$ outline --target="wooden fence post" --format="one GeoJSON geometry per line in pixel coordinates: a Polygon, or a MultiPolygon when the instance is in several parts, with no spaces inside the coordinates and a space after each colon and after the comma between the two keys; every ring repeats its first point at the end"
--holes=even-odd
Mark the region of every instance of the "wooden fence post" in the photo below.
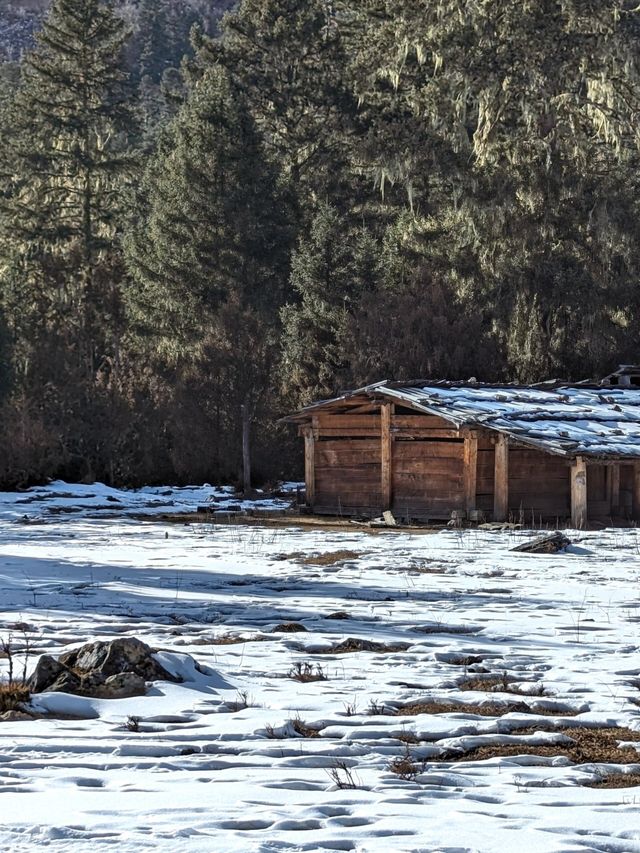
{"type": "Polygon", "coordinates": [[[509,504],[509,439],[507,435],[499,434],[497,440],[495,447],[494,480],[494,510],[493,517],[494,521],[506,521],[508,516],[509,504]]]}
{"type": "Polygon", "coordinates": [[[381,479],[382,507],[383,511],[391,510],[392,502],[392,445],[391,422],[393,410],[393,404],[383,404],[381,407],[381,479]]]}
{"type": "Polygon", "coordinates": [[[587,524],[588,513],[587,496],[587,469],[586,462],[583,457],[577,456],[571,468],[571,502],[572,524],[573,528],[578,529],[584,529],[587,524]]]}
{"type": "Polygon", "coordinates": [[[632,507],[633,517],[636,521],[640,521],[640,460],[633,463],[633,503],[632,507]]]}
{"type": "Polygon", "coordinates": [[[478,443],[478,438],[476,433],[470,433],[465,436],[464,443],[464,471],[463,471],[465,495],[465,504],[468,518],[471,512],[476,509],[477,473],[478,443]]]}
{"type": "Polygon", "coordinates": [[[315,440],[313,427],[309,426],[304,428],[305,450],[305,475],[306,501],[307,505],[313,508],[315,501],[315,440]]]}

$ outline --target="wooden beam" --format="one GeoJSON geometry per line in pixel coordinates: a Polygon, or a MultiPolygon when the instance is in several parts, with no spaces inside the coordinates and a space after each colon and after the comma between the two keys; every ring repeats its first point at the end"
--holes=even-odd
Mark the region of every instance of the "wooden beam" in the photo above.
{"type": "Polygon", "coordinates": [[[494,511],[493,515],[494,521],[506,521],[508,516],[509,502],[509,437],[499,433],[495,447],[494,478],[494,511]]]}
{"type": "Polygon", "coordinates": [[[578,456],[571,467],[571,502],[572,526],[577,529],[584,529],[587,524],[588,512],[587,489],[587,468],[585,458],[578,456]]]}
{"type": "Polygon", "coordinates": [[[306,501],[307,505],[313,507],[315,500],[315,441],[314,432],[312,427],[306,427],[304,432],[305,444],[305,475],[306,501]]]}
{"type": "Polygon", "coordinates": [[[618,515],[620,507],[620,467],[618,463],[606,466],[607,490],[607,498],[612,515],[618,515]]]}
{"type": "Polygon", "coordinates": [[[391,510],[392,500],[392,446],[393,440],[391,430],[391,424],[394,404],[385,404],[381,406],[381,484],[383,511],[391,510]]]}
{"type": "Polygon", "coordinates": [[[634,461],[633,466],[633,505],[632,503],[633,517],[635,520],[640,521],[640,461],[634,461]]]}
{"type": "Polygon", "coordinates": [[[465,436],[464,443],[464,467],[463,471],[465,494],[466,509],[468,514],[476,508],[477,474],[478,442],[478,437],[476,433],[471,433],[465,436]]]}

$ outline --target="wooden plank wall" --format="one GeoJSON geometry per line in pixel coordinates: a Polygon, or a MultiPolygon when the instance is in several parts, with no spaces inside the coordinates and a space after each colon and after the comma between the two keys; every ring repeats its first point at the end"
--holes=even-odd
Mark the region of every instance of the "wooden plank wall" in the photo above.
{"type": "Polygon", "coordinates": [[[452,510],[464,510],[466,506],[463,471],[464,465],[464,444],[462,440],[452,441],[395,441],[393,449],[393,499],[392,510],[399,518],[449,518],[452,510]]]}
{"type": "Polygon", "coordinates": [[[521,449],[511,447],[509,455],[509,512],[517,521],[522,514],[526,523],[530,524],[533,518],[539,521],[540,517],[545,519],[566,518],[571,515],[570,467],[567,460],[535,450],[521,449]]]}
{"type": "Polygon", "coordinates": [[[315,445],[315,493],[314,510],[319,513],[376,515],[380,513],[382,504],[381,481],[381,438],[361,439],[341,439],[318,440],[315,445]]]}

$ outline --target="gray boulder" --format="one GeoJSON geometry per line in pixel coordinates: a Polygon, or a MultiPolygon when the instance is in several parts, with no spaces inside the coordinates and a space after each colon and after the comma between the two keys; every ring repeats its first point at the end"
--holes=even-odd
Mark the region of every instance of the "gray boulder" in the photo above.
{"type": "Polygon", "coordinates": [[[88,644],[80,648],[63,654],[57,660],[47,654],[41,657],[29,682],[30,692],[37,693],[46,691],[63,692],[100,698],[123,698],[145,694],[146,682],[160,680],[175,682],[182,680],[172,675],[153,658],[154,649],[136,638],[120,638],[109,642],[100,641],[88,644]]]}

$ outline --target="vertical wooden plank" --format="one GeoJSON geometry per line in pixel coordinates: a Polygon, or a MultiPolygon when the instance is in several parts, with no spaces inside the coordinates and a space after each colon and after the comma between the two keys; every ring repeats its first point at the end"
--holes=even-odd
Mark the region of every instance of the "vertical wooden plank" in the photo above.
{"type": "Polygon", "coordinates": [[[383,404],[381,407],[381,489],[382,493],[383,511],[391,510],[392,502],[392,446],[391,423],[393,408],[393,404],[383,404]]]}
{"type": "Polygon", "coordinates": [[[577,457],[571,468],[571,498],[572,526],[576,529],[584,529],[587,524],[588,513],[587,490],[587,469],[586,462],[583,457],[577,457]]]}
{"type": "Polygon", "coordinates": [[[306,427],[304,432],[305,444],[305,475],[306,501],[307,505],[313,507],[315,500],[315,439],[312,427],[306,427]]]}
{"type": "Polygon", "coordinates": [[[640,461],[635,461],[633,467],[633,502],[632,506],[633,516],[635,520],[640,521],[640,461]]]}
{"type": "Polygon", "coordinates": [[[607,484],[607,499],[609,503],[610,511],[612,515],[618,515],[620,504],[620,467],[618,463],[606,466],[607,484]]]}
{"type": "Polygon", "coordinates": [[[467,514],[476,509],[477,473],[478,443],[478,438],[476,433],[471,433],[465,436],[464,443],[464,479],[465,497],[467,514]]]}
{"type": "Polygon", "coordinates": [[[506,521],[508,516],[509,500],[509,440],[507,435],[499,434],[495,448],[494,479],[494,514],[493,516],[495,521],[506,521]]]}

